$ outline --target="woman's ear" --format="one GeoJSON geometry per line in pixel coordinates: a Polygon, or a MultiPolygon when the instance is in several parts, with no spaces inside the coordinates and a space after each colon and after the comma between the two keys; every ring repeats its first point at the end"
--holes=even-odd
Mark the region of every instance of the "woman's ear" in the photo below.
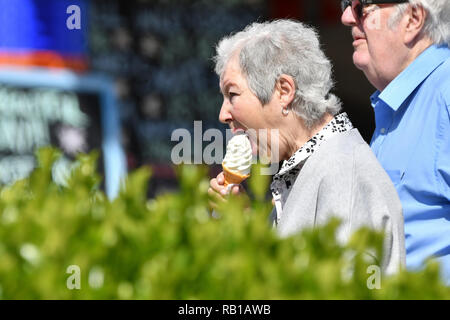
{"type": "Polygon", "coordinates": [[[406,26],[404,30],[404,41],[406,45],[413,43],[417,39],[421,32],[424,26],[427,17],[427,13],[422,6],[411,5],[408,11],[408,19],[406,23],[406,26]]]}
{"type": "Polygon", "coordinates": [[[294,79],[290,76],[285,74],[282,74],[279,78],[277,84],[277,86],[280,102],[283,106],[288,106],[294,99],[295,95],[296,87],[294,79]]]}

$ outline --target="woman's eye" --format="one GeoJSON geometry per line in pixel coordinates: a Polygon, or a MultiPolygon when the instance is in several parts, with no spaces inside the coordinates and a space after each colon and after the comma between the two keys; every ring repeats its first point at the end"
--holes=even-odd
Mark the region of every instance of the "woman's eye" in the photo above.
{"type": "Polygon", "coordinates": [[[233,98],[233,97],[237,96],[237,93],[231,92],[229,92],[229,97],[231,101],[233,98]]]}

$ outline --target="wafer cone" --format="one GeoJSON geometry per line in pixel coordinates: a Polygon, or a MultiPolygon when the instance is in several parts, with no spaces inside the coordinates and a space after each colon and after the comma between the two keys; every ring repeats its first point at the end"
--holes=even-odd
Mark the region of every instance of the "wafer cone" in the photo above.
{"type": "Polygon", "coordinates": [[[239,184],[250,176],[251,175],[244,175],[234,172],[233,172],[227,168],[227,167],[222,164],[225,182],[224,181],[224,186],[228,186],[230,184],[239,184]]]}

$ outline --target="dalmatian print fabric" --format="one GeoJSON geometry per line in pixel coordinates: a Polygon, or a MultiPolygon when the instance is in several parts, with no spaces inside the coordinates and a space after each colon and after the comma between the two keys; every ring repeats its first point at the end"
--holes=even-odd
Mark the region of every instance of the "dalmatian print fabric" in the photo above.
{"type": "Polygon", "coordinates": [[[328,124],[309,140],[287,160],[283,162],[280,170],[274,177],[271,186],[271,191],[275,202],[277,213],[277,223],[281,216],[282,207],[289,195],[291,188],[303,166],[309,157],[318,149],[321,144],[335,134],[345,132],[351,130],[353,126],[347,114],[346,113],[342,113],[336,116],[328,124]]]}

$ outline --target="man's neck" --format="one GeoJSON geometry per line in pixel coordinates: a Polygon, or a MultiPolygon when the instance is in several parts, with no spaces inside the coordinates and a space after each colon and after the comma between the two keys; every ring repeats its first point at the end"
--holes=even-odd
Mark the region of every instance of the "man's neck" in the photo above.
{"type": "Polygon", "coordinates": [[[422,37],[414,44],[409,47],[409,51],[403,63],[402,63],[394,74],[394,76],[389,79],[381,80],[380,83],[371,83],[381,92],[401,73],[428,48],[433,45],[432,40],[427,37],[422,37]]]}

